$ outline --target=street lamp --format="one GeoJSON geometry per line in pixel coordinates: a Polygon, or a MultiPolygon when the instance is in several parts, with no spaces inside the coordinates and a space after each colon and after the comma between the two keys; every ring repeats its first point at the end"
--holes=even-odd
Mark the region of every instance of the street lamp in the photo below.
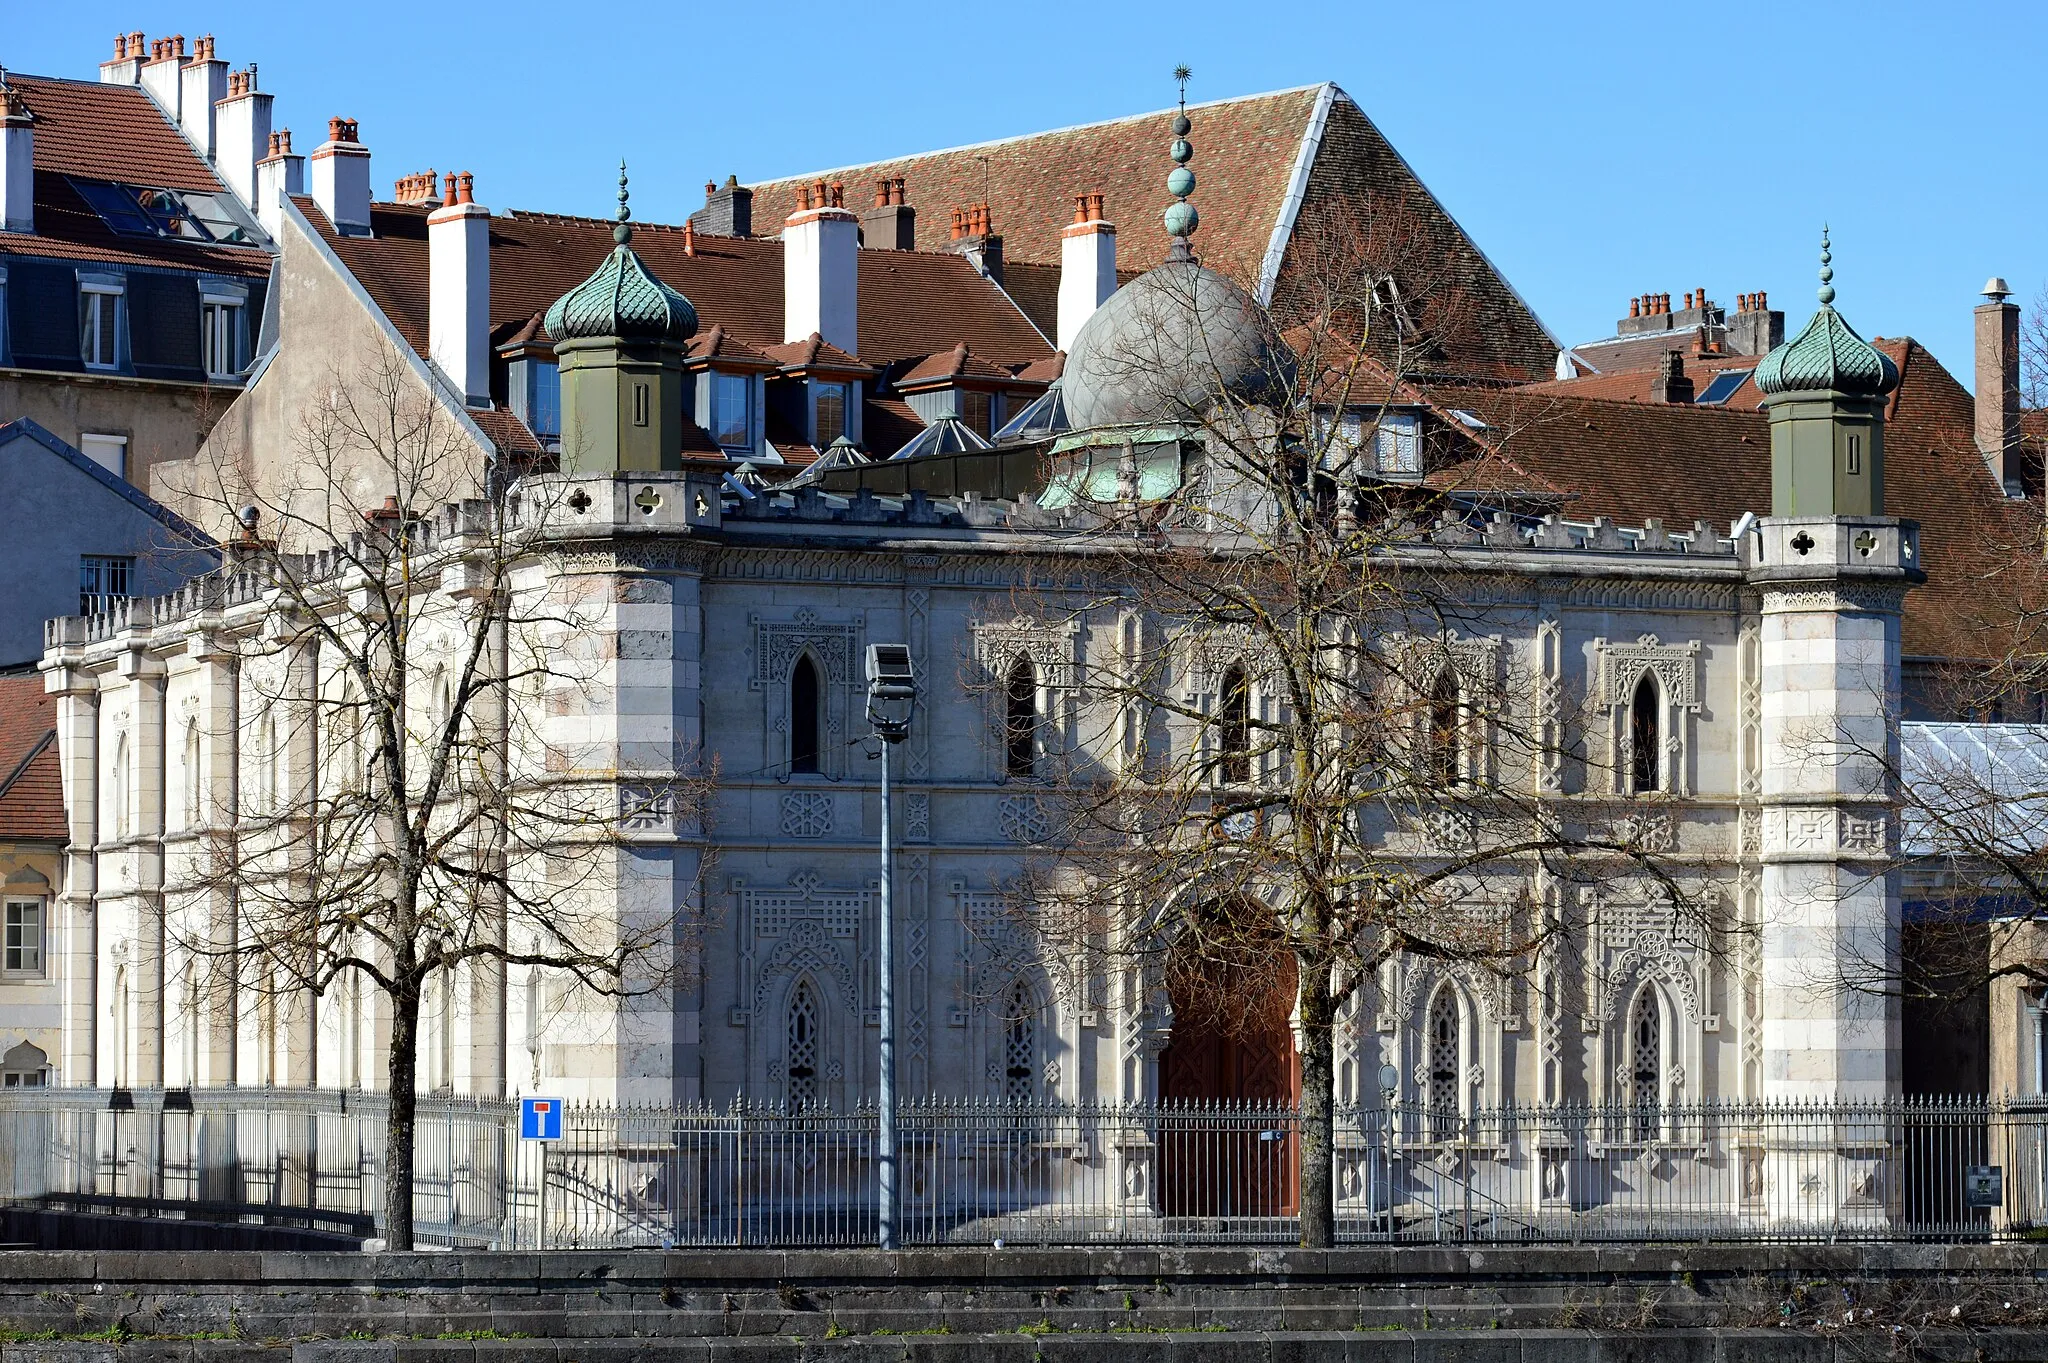
{"type": "Polygon", "coordinates": [[[1380,1194],[1384,1202],[1383,1213],[1389,1241],[1394,1235],[1394,1149],[1397,1132],[1395,1104],[1400,1085],[1400,1072],[1393,1063],[1382,1063],[1378,1077],[1383,1099],[1384,1127],[1385,1136],[1383,1153],[1384,1181],[1380,1194]]]}
{"type": "Polygon", "coordinates": [[[893,863],[891,839],[890,750],[907,737],[916,700],[916,688],[909,648],[902,644],[870,644],[865,657],[868,683],[867,718],[880,742],[881,780],[881,879],[877,946],[879,1047],[877,1156],[880,1248],[891,1251],[899,1247],[898,1226],[893,949],[893,863]]]}

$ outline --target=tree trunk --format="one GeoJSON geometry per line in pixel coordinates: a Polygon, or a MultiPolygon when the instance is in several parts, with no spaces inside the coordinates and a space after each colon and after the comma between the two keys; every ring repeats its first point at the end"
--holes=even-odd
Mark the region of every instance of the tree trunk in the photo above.
{"type": "Polygon", "coordinates": [[[405,975],[406,982],[392,995],[393,1015],[388,1065],[389,1099],[385,1168],[384,1234],[389,1250],[413,1250],[413,1203],[417,1052],[420,991],[417,982],[405,975]]]}
{"type": "Polygon", "coordinates": [[[1300,963],[1299,1010],[1302,1031],[1301,1074],[1300,1245],[1305,1248],[1328,1248],[1335,1244],[1335,1214],[1333,1190],[1333,1105],[1334,1081],[1331,965],[1328,961],[1304,958],[1300,963]]]}

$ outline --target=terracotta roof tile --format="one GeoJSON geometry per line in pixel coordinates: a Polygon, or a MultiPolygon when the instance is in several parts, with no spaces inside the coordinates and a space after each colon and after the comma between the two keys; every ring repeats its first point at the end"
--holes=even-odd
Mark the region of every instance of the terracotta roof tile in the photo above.
{"type": "Polygon", "coordinates": [[[994,365],[974,354],[966,342],[962,341],[949,350],[938,352],[926,357],[894,379],[899,388],[937,381],[966,377],[996,380],[1009,380],[1014,377],[1011,370],[994,365]]]}
{"type": "MultiPolygon", "coordinates": [[[[1526,392],[1553,392],[1575,396],[1619,401],[1652,402],[1651,387],[1657,376],[1657,368],[1648,368],[1586,374],[1570,380],[1556,380],[1523,386],[1526,392]]],[[[1703,393],[1719,373],[1753,369],[1761,357],[1724,355],[1689,359],[1685,363],[1686,376],[1693,380],[1696,396],[1703,393]]],[[[1762,395],[1752,383],[1740,386],[1722,405],[1730,408],[1753,410],[1759,407],[1762,395]]]]}
{"type": "Polygon", "coordinates": [[[34,175],[34,234],[0,233],[0,255],[38,256],[100,263],[169,266],[244,277],[262,277],[269,273],[272,257],[260,247],[213,244],[178,239],[139,237],[115,233],[80,196],[63,174],[39,166],[34,175]]]}
{"type": "MultiPolygon", "coordinates": [[[[860,361],[874,365],[950,347],[965,335],[976,352],[1000,363],[1025,363],[1045,356],[1049,348],[1014,305],[958,255],[864,249],[858,254],[860,361]]],[[[690,298],[705,326],[719,325],[734,339],[760,351],[783,344],[782,251],[780,242],[695,235],[692,252],[686,254],[682,229],[636,222],[633,246],[653,273],[690,298]]],[[[492,325],[523,324],[593,272],[611,248],[611,221],[521,212],[491,217],[492,325]]],[[[383,203],[372,205],[372,237],[339,237],[308,197],[295,202],[411,345],[426,354],[429,268],[424,207],[383,203]]]]}
{"type": "Polygon", "coordinates": [[[870,370],[861,360],[822,340],[814,331],[804,340],[757,347],[759,353],[784,368],[858,372],[870,370]]]}
{"type": "MultiPolygon", "coordinates": [[[[1310,86],[1190,107],[1201,226],[1193,244],[1206,263],[1237,276],[1256,278],[1289,194],[1295,164],[1324,91],[1332,97],[1317,156],[1304,189],[1302,213],[1372,221],[1400,215],[1425,250],[1413,273],[1428,277],[1424,322],[1444,333],[1448,365],[1473,376],[1534,379],[1551,373],[1557,344],[1352,100],[1334,87],[1310,86]],[[1461,326],[1445,325],[1454,312],[1461,326]]],[[[946,246],[952,206],[988,201],[993,228],[1003,239],[1006,287],[1046,336],[1056,335],[1056,269],[1061,229],[1070,223],[1075,194],[1104,192],[1108,217],[1118,223],[1121,264],[1142,270],[1160,262],[1170,245],[1159,218],[1170,199],[1164,188],[1170,109],[1122,119],[758,182],[752,209],[757,231],[773,234],[795,206],[798,189],[821,179],[842,181],[856,201],[881,177],[902,177],[907,201],[917,207],[918,245],[937,250],[946,246]]]]}
{"type": "Polygon", "coordinates": [[[0,676],[0,841],[12,839],[68,842],[56,733],[55,700],[46,694],[41,674],[0,676]]]}
{"type": "Polygon", "coordinates": [[[167,189],[220,192],[223,186],[209,167],[141,87],[9,74],[6,81],[21,93],[34,118],[34,163],[37,170],[167,189]]]}

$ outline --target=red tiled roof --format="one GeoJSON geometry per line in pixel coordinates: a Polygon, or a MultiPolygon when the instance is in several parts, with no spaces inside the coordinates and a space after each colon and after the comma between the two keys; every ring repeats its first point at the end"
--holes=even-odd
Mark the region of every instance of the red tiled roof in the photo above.
{"type": "Polygon", "coordinates": [[[813,332],[803,340],[757,347],[760,354],[786,368],[859,372],[872,368],[843,350],[823,341],[817,332],[813,332]]]}
{"type": "Polygon", "coordinates": [[[40,168],[40,156],[34,178],[34,234],[0,233],[0,254],[49,257],[93,262],[177,267],[243,277],[264,277],[270,272],[271,256],[260,247],[211,244],[179,239],[138,237],[115,233],[61,174],[40,168]]]}
{"type": "Polygon", "coordinates": [[[1572,355],[1603,374],[1632,370],[1655,369],[1670,350],[1678,350],[1688,362],[1688,369],[1695,358],[1704,362],[1734,362],[1746,360],[1753,365],[1757,358],[1707,351],[1703,327],[1695,326],[1602,339],[1572,347],[1572,355]]]}
{"type": "Polygon", "coordinates": [[[1027,381],[1049,384],[1062,375],[1066,356],[1063,352],[1055,352],[1050,355],[1026,365],[1017,371],[1017,377],[1027,381]]]}
{"type": "MultiPolygon", "coordinates": [[[[1001,363],[1024,363],[1044,357],[1049,348],[1016,307],[961,256],[864,249],[858,253],[860,361],[869,364],[929,354],[967,337],[977,352],[1001,363]]],[[[653,273],[690,298],[705,326],[718,325],[739,342],[764,351],[783,344],[782,248],[780,242],[694,235],[694,252],[686,252],[683,230],[655,224],[636,224],[632,246],[653,273]]],[[[592,273],[612,247],[610,221],[524,213],[491,217],[492,326],[522,325],[592,273]]],[[[308,197],[295,202],[407,341],[422,355],[427,353],[429,271],[425,207],[381,203],[372,205],[372,237],[339,236],[308,197]]]]}
{"type": "MultiPolygon", "coordinates": [[[[1656,517],[1675,530],[1703,519],[1723,532],[1744,512],[1768,513],[1771,495],[1768,421],[1762,411],[1591,398],[1577,395],[1578,380],[1508,389],[1433,388],[1430,396],[1440,404],[1471,408],[1491,422],[1490,440],[1515,464],[1573,494],[1565,513],[1576,519],[1607,516],[1626,526],[1656,517]]],[[[1983,641],[2002,627],[2013,600],[2002,577],[2016,546],[2039,543],[2039,508],[2001,496],[1974,446],[1972,398],[1930,353],[1908,339],[1875,342],[1898,364],[1902,378],[1888,411],[1885,438],[1886,512],[1921,523],[1921,561],[1929,580],[1906,597],[1905,649],[1913,655],[1977,656],[1990,650],[1983,641]]]]}
{"type": "Polygon", "coordinates": [[[949,350],[934,353],[920,361],[894,380],[898,387],[964,377],[1007,381],[1014,377],[1011,370],[994,365],[973,354],[968,344],[964,340],[949,350]]]}
{"type": "MultiPolygon", "coordinates": [[[[1446,365],[1473,376],[1531,379],[1551,373],[1557,344],[1349,97],[1329,86],[1311,86],[1190,107],[1201,226],[1193,244],[1206,263],[1241,278],[1256,278],[1288,199],[1297,161],[1325,90],[1332,100],[1301,202],[1303,218],[1376,221],[1400,218],[1416,255],[1408,272],[1430,327],[1444,340],[1446,365]]],[[[1006,287],[1042,330],[1052,336],[1056,319],[1056,275],[1061,229],[1071,222],[1074,195],[1102,191],[1109,217],[1119,224],[1122,263],[1144,270],[1163,259],[1169,244],[1159,218],[1170,199],[1164,190],[1171,109],[1128,118],[756,183],[752,215],[758,232],[773,234],[795,206],[798,189],[821,179],[844,182],[849,203],[867,203],[875,179],[902,177],[907,201],[917,207],[917,242],[938,250],[948,241],[951,206],[988,201],[993,229],[1003,237],[1006,287]]],[[[1290,278],[1283,272],[1277,301],[1284,306],[1290,278]]]]}
{"type": "Polygon", "coordinates": [[[0,676],[0,840],[68,841],[68,832],[63,803],[55,723],[56,703],[45,692],[40,674],[0,676]]]}
{"type": "Polygon", "coordinates": [[[692,338],[687,349],[688,357],[694,360],[706,360],[717,359],[729,362],[751,365],[773,366],[774,362],[761,351],[733,337],[723,326],[714,325],[692,338]]]}
{"type": "Polygon", "coordinates": [[[34,164],[37,170],[167,189],[220,192],[223,186],[206,163],[140,87],[9,74],[6,83],[20,92],[34,119],[34,164]]]}
{"type": "MultiPolygon", "coordinates": [[[[1555,392],[1580,397],[1637,402],[1652,402],[1651,388],[1658,371],[1654,365],[1649,368],[1587,374],[1568,380],[1556,380],[1523,386],[1525,391],[1555,392]]],[[[1720,355],[1689,359],[1685,362],[1685,374],[1693,381],[1696,395],[1703,393],[1716,375],[1722,372],[1753,369],[1761,360],[1760,356],[1720,355]]],[[[1752,384],[1743,384],[1721,405],[1736,409],[1758,409],[1762,395],[1752,384]]]]}

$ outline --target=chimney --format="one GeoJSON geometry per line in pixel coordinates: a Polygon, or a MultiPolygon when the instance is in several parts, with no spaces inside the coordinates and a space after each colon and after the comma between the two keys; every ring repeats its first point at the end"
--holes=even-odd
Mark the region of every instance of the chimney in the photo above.
{"type": "Polygon", "coordinates": [[[292,131],[287,129],[269,134],[268,153],[255,167],[255,211],[265,231],[274,241],[279,235],[284,214],[280,202],[280,195],[301,195],[306,193],[305,156],[292,153],[292,131]]]}
{"type": "Polygon", "coordinates": [[[34,132],[31,116],[19,93],[5,84],[4,72],[0,72],[0,231],[26,233],[34,232],[33,191],[34,132]]]}
{"type": "Polygon", "coordinates": [[[490,300],[489,212],[473,200],[473,176],[469,173],[448,173],[442,206],[429,215],[429,349],[433,363],[469,407],[488,407],[490,382],[489,316],[490,300]]]}
{"type": "Polygon", "coordinates": [[[111,59],[100,64],[100,79],[102,83],[134,85],[139,79],[144,51],[143,33],[138,32],[117,34],[114,41],[114,53],[111,59]]]}
{"type": "Polygon", "coordinates": [[[330,118],[328,140],[310,154],[311,196],[336,229],[343,235],[368,235],[370,230],[370,152],[360,143],[356,119],[330,118]]]}
{"type": "Polygon", "coordinates": [[[1082,326],[1117,288],[1116,265],[1117,247],[1115,226],[1104,219],[1104,195],[1100,192],[1075,196],[1074,220],[1061,231],[1062,258],[1057,307],[1057,349],[1067,353],[1082,326]]]}
{"type": "Polygon", "coordinates": [[[875,181],[874,205],[861,215],[863,245],[870,249],[911,250],[915,248],[915,210],[907,204],[904,177],[883,177],[875,181]]]}
{"type": "Polygon", "coordinates": [[[1670,349],[1662,358],[1657,376],[1653,379],[1650,392],[1652,403],[1688,404],[1693,402],[1695,394],[1694,382],[1685,374],[1682,352],[1670,349]]]}
{"type": "Polygon", "coordinates": [[[991,214],[988,203],[976,203],[954,209],[949,235],[948,249],[963,255],[973,264],[977,271],[1001,285],[1004,277],[1002,237],[993,231],[991,214]]]}
{"type": "Polygon", "coordinates": [[[1784,313],[1770,311],[1766,294],[1760,291],[1738,295],[1737,312],[1728,322],[1727,339],[1730,350],[1737,354],[1763,356],[1784,343],[1784,313]]]}
{"type": "Polygon", "coordinates": [[[188,140],[211,162],[216,158],[216,106],[227,94],[228,64],[215,58],[213,37],[208,35],[197,39],[195,54],[190,62],[182,67],[179,77],[181,89],[177,121],[188,140]]]}
{"type": "Polygon", "coordinates": [[[752,205],[753,191],[738,184],[735,176],[729,175],[723,186],[706,182],[706,206],[690,217],[696,231],[711,235],[734,237],[748,237],[752,235],[752,205]]]}
{"type": "Polygon", "coordinates": [[[820,181],[800,193],[797,208],[786,221],[783,229],[785,342],[804,340],[814,332],[824,341],[850,354],[857,354],[857,275],[859,220],[842,206],[840,189],[820,181]]]}
{"type": "Polygon", "coordinates": [[[2017,455],[2020,438],[2019,348],[2019,306],[2008,301],[2011,292],[2003,278],[1992,277],[1982,291],[1987,301],[1975,309],[1975,442],[2001,488],[2011,492],[2020,482],[2017,455]]]}
{"type": "Polygon", "coordinates": [[[214,128],[218,146],[215,160],[220,176],[251,209],[261,211],[257,198],[256,166],[268,153],[275,97],[257,89],[257,70],[253,62],[246,71],[228,73],[226,96],[214,106],[214,128]]]}
{"type": "Polygon", "coordinates": [[[139,82],[173,122],[181,122],[182,69],[185,63],[185,39],[182,34],[155,40],[149,44],[149,54],[139,70],[139,82]]]}

